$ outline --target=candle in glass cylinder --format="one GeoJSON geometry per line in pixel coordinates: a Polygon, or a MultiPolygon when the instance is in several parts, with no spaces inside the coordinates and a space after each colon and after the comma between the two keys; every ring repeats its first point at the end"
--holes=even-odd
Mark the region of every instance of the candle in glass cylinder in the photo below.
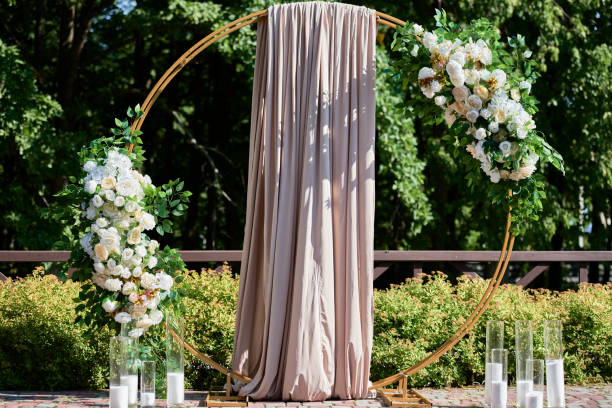
{"type": "Polygon", "coordinates": [[[526,408],[543,408],[543,392],[539,391],[532,391],[528,393],[527,393],[525,401],[526,401],[526,408]]]}
{"type": "Polygon", "coordinates": [[[155,393],[151,392],[145,392],[141,393],[141,405],[145,407],[151,407],[155,406],[155,393]]]}
{"type": "Polygon", "coordinates": [[[109,404],[110,408],[128,408],[128,387],[125,385],[111,385],[109,388],[109,404]]]}
{"type": "Polygon", "coordinates": [[[507,404],[507,381],[491,381],[491,402],[492,408],[506,408],[507,404]]]}
{"type": "Polygon", "coordinates": [[[138,400],[137,396],[138,394],[138,375],[131,374],[129,375],[122,375],[120,378],[120,382],[122,386],[126,386],[128,390],[128,404],[133,405],[137,404],[138,400]]]}
{"type": "Polygon", "coordinates": [[[504,321],[492,320],[488,320],[486,326],[486,338],[485,361],[485,401],[486,405],[491,405],[491,385],[492,381],[497,381],[501,380],[501,372],[499,366],[493,365],[491,357],[491,351],[494,349],[503,349],[504,321]]]}
{"type": "Polygon", "coordinates": [[[555,360],[546,360],[546,380],[547,388],[548,406],[552,408],[565,407],[564,388],[564,374],[563,359],[557,359],[555,360]]]}
{"type": "Polygon", "coordinates": [[[170,406],[184,403],[184,373],[173,373],[167,372],[167,405],[170,406]]]}
{"type": "Polygon", "coordinates": [[[508,351],[505,349],[491,349],[491,356],[492,364],[491,379],[492,379],[490,388],[491,394],[491,404],[492,408],[506,408],[507,402],[507,361],[508,351]]]}
{"type": "Polygon", "coordinates": [[[515,322],[515,327],[516,381],[516,404],[518,408],[526,408],[526,397],[527,393],[533,390],[533,382],[531,377],[527,372],[527,360],[533,359],[533,337],[532,322],[528,320],[519,320],[515,322]]]}
{"type": "Polygon", "coordinates": [[[562,328],[560,320],[548,320],[544,322],[544,346],[546,361],[546,375],[547,393],[548,407],[553,408],[565,408],[564,378],[562,335],[562,328]]]}
{"type": "Polygon", "coordinates": [[[155,406],[155,388],[156,366],[156,362],[153,360],[145,360],[141,362],[141,386],[140,390],[141,394],[141,406],[148,407],[155,406]]]}

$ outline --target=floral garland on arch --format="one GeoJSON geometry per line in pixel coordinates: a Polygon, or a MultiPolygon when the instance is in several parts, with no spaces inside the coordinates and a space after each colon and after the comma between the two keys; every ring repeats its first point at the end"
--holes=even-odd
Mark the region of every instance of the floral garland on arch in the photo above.
{"type": "Polygon", "coordinates": [[[512,208],[513,232],[518,235],[526,229],[529,220],[537,220],[542,207],[541,199],[545,197],[543,177],[535,174],[538,164],[551,163],[559,170],[564,171],[562,158],[537,130],[532,115],[537,112],[537,101],[531,94],[531,89],[538,76],[534,62],[530,60],[531,52],[525,45],[524,37],[509,38],[507,51],[498,34],[487,19],[474,20],[467,28],[448,21],[445,11],[436,10],[436,30],[428,31],[418,24],[407,24],[397,29],[392,45],[393,51],[400,51],[400,59],[396,66],[400,74],[418,86],[427,103],[423,105],[418,115],[433,124],[446,122],[450,129],[446,139],[459,149],[464,148],[474,160],[466,163],[471,172],[467,184],[478,183],[476,176],[482,170],[492,183],[490,193],[494,204],[503,203],[512,208]]]}
{"type": "MultiPolygon", "coordinates": [[[[79,153],[83,171],[80,178],[70,178],[71,182],[58,196],[64,199],[64,204],[77,209],[77,219],[68,237],[80,237],[80,245],[73,249],[67,267],[77,268],[71,279],[84,282],[78,299],[77,320],[100,326],[108,322],[108,315],[120,324],[132,323],[129,337],[140,337],[149,327],[159,325],[165,319],[162,310],[178,305],[182,292],[175,290],[174,283],[183,280],[179,273],[185,266],[176,250],[168,248],[161,250],[158,241],[149,236],[154,231],[161,235],[172,231],[172,222],[166,218],[171,214],[180,216],[187,207],[187,200],[191,193],[183,190],[183,182],[175,180],[156,188],[149,176],[142,173],[140,169],[143,162],[141,132],[131,130],[128,120],[122,121],[116,119],[117,128],[112,130],[113,137],[105,137],[94,140],[79,153]],[[128,144],[134,145],[132,152],[127,149],[128,144]]],[[[141,117],[142,112],[137,105],[136,110],[128,109],[127,116],[131,119],[141,117]]]]}

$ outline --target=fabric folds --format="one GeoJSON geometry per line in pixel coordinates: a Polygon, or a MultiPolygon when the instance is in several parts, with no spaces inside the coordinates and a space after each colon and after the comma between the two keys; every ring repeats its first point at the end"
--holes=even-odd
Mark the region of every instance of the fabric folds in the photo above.
{"type": "Polygon", "coordinates": [[[240,394],[256,398],[307,401],[331,398],[362,398],[367,394],[372,343],[373,305],[372,275],[373,263],[375,95],[375,58],[376,18],[374,10],[338,3],[295,3],[269,7],[268,18],[259,22],[252,102],[247,210],[232,369],[254,379],[249,383],[241,385],[240,394]]]}

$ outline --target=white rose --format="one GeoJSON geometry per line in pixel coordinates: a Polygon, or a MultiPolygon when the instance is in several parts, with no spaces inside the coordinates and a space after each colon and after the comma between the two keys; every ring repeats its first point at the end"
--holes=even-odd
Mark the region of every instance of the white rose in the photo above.
{"type": "Polygon", "coordinates": [[[139,265],[142,263],[142,257],[136,255],[132,257],[130,261],[132,265],[138,266],[139,265]]]}
{"type": "Polygon", "coordinates": [[[121,277],[126,280],[130,279],[132,276],[129,268],[125,267],[124,266],[121,273],[121,277]]]}
{"type": "Polygon", "coordinates": [[[130,213],[136,211],[138,208],[138,206],[135,201],[128,200],[125,204],[125,208],[124,206],[125,211],[129,212],[130,213]]]}
{"type": "Polygon", "coordinates": [[[138,294],[134,292],[133,292],[129,294],[128,299],[131,303],[136,303],[140,298],[138,294]]]}
{"type": "Polygon", "coordinates": [[[106,190],[104,193],[105,197],[107,201],[112,202],[115,200],[115,194],[113,190],[106,190]]]}
{"type": "Polygon", "coordinates": [[[474,69],[468,69],[470,70],[465,70],[465,83],[470,84],[468,85],[473,85],[479,81],[480,80],[480,76],[478,71],[474,69]]]}
{"type": "Polygon", "coordinates": [[[464,66],[466,61],[465,54],[462,52],[455,52],[450,56],[449,60],[456,63],[462,67],[464,66]]]}
{"type": "Polygon", "coordinates": [[[147,308],[150,309],[156,309],[161,299],[158,293],[153,299],[149,299],[147,303],[147,308]]]}
{"type": "Polygon", "coordinates": [[[449,76],[456,76],[464,72],[463,71],[463,70],[460,64],[459,64],[455,61],[449,61],[447,65],[446,66],[446,71],[448,72],[449,76]]]}
{"type": "Polygon", "coordinates": [[[442,95],[438,96],[437,95],[434,99],[436,105],[441,106],[443,106],[446,102],[446,97],[442,95]]]}
{"type": "Polygon", "coordinates": [[[476,95],[470,95],[467,101],[469,105],[473,108],[477,110],[480,110],[482,106],[482,100],[476,95]]]}
{"type": "Polygon", "coordinates": [[[130,177],[120,177],[117,182],[116,188],[118,193],[123,196],[127,197],[131,197],[137,195],[138,191],[138,184],[134,178],[130,177]]]}
{"type": "Polygon", "coordinates": [[[144,315],[146,311],[146,306],[142,304],[132,304],[130,308],[130,312],[133,319],[139,318],[140,317],[144,315]]]}
{"type": "Polygon", "coordinates": [[[140,286],[145,289],[154,289],[157,283],[157,279],[156,279],[155,275],[152,274],[148,272],[146,272],[141,275],[140,280],[140,286]]]}
{"type": "Polygon", "coordinates": [[[164,291],[170,290],[173,284],[173,278],[169,275],[163,272],[156,274],[158,281],[158,285],[161,290],[166,290],[164,291]]]}
{"type": "Polygon", "coordinates": [[[133,245],[135,245],[139,243],[141,239],[141,233],[139,229],[137,228],[133,228],[133,229],[129,231],[127,240],[128,244],[133,245]]]}
{"type": "Polygon", "coordinates": [[[484,119],[488,119],[492,114],[490,110],[485,108],[480,110],[480,114],[484,119]]]}
{"type": "Polygon", "coordinates": [[[102,179],[101,184],[102,189],[107,190],[113,189],[115,187],[116,181],[114,177],[113,176],[109,176],[102,179]]]}
{"type": "Polygon", "coordinates": [[[122,275],[124,270],[124,266],[122,265],[116,265],[111,272],[112,275],[116,276],[120,276],[122,275]]]}
{"type": "Polygon", "coordinates": [[[467,112],[466,117],[468,120],[469,121],[472,123],[476,122],[477,119],[479,115],[479,112],[475,110],[471,110],[467,112]]]}
{"type": "Polygon", "coordinates": [[[114,205],[117,207],[122,207],[125,203],[125,198],[122,196],[117,196],[114,201],[114,205]]]}
{"type": "Polygon", "coordinates": [[[432,91],[435,93],[439,92],[442,88],[442,86],[438,81],[434,80],[435,81],[432,81],[430,86],[432,91]]]}
{"type": "Polygon", "coordinates": [[[140,277],[142,274],[142,268],[140,266],[136,266],[132,271],[132,276],[136,278],[140,277]]]}
{"type": "Polygon", "coordinates": [[[419,47],[419,46],[415,44],[413,47],[413,48],[410,53],[413,57],[416,57],[418,55],[419,47]]]}
{"type": "Polygon", "coordinates": [[[122,293],[127,296],[134,292],[136,290],[136,286],[134,283],[130,282],[125,282],[122,289],[122,293]]]}
{"type": "Polygon", "coordinates": [[[147,254],[147,251],[145,247],[146,246],[140,245],[138,247],[137,245],[135,252],[138,256],[143,257],[147,254]]]}
{"type": "Polygon", "coordinates": [[[516,132],[519,139],[524,139],[527,137],[528,131],[528,130],[521,127],[522,128],[518,128],[516,132]]]}
{"type": "Polygon", "coordinates": [[[121,324],[126,324],[130,322],[132,320],[130,314],[125,312],[119,312],[115,317],[115,321],[116,321],[121,324]]]}
{"type": "Polygon", "coordinates": [[[115,260],[113,259],[109,259],[106,265],[107,265],[107,269],[111,270],[112,272],[117,265],[115,260]]]}
{"type": "Polygon", "coordinates": [[[489,131],[493,133],[497,133],[499,129],[499,124],[496,122],[490,122],[488,126],[489,131]]]}
{"type": "Polygon", "coordinates": [[[114,228],[110,228],[104,231],[101,236],[101,242],[111,251],[118,251],[120,243],[120,238],[117,232],[114,228]]]}
{"type": "Polygon", "coordinates": [[[422,42],[425,47],[431,51],[431,48],[435,47],[437,44],[437,36],[434,34],[430,32],[425,32],[422,39],[422,42]]]}
{"type": "Polygon", "coordinates": [[[510,92],[511,98],[515,101],[519,101],[520,99],[520,93],[519,89],[513,88],[510,92]]]}
{"type": "Polygon", "coordinates": [[[105,283],[107,279],[107,275],[97,273],[93,273],[91,279],[93,283],[103,289],[105,289],[105,283]]]}
{"type": "Polygon", "coordinates": [[[147,185],[151,185],[152,187],[152,181],[149,175],[145,175],[143,178],[144,184],[147,185]]]}
{"type": "Polygon", "coordinates": [[[103,199],[99,196],[101,195],[95,194],[91,201],[94,207],[101,207],[104,203],[103,199]]]}
{"type": "Polygon", "coordinates": [[[460,86],[458,87],[454,87],[452,91],[453,96],[456,101],[465,102],[469,95],[469,89],[465,86],[460,86]]]}
{"type": "Polygon", "coordinates": [[[108,258],[109,254],[108,250],[106,246],[101,244],[102,243],[97,243],[94,248],[94,252],[97,258],[102,261],[106,260],[108,258]]]}
{"type": "Polygon", "coordinates": [[[86,211],[86,215],[85,213],[87,219],[92,220],[96,217],[97,213],[95,207],[91,206],[89,206],[86,211]]]}
{"type": "Polygon", "coordinates": [[[532,51],[529,50],[525,50],[523,54],[524,58],[530,58],[532,55],[532,51]]]}
{"type": "Polygon", "coordinates": [[[102,303],[102,307],[107,313],[111,313],[116,310],[118,306],[118,302],[113,300],[107,299],[102,303]]]}
{"type": "Polygon", "coordinates": [[[478,140],[483,140],[485,137],[486,139],[486,130],[483,128],[478,128],[475,132],[474,137],[478,140]]]}
{"type": "Polygon", "coordinates": [[[93,161],[87,161],[84,165],[84,170],[89,173],[89,172],[93,171],[93,170],[97,165],[97,163],[93,161]]]}
{"type": "Polygon", "coordinates": [[[458,87],[463,86],[465,82],[465,74],[462,72],[457,75],[453,76],[450,76],[451,83],[455,86],[458,87]]]}
{"type": "Polygon", "coordinates": [[[122,287],[122,283],[121,280],[114,278],[110,278],[112,279],[107,279],[105,283],[105,288],[110,291],[115,292],[119,291],[122,287]]]}
{"type": "Polygon", "coordinates": [[[498,169],[496,168],[490,171],[489,175],[491,182],[496,183],[498,183],[500,180],[500,174],[498,169]]]}
{"type": "Polygon", "coordinates": [[[156,257],[152,256],[148,259],[147,265],[149,269],[153,269],[157,265],[158,261],[156,257]]]}
{"type": "Polygon", "coordinates": [[[432,68],[428,67],[423,67],[419,70],[418,75],[418,79],[424,79],[433,78],[435,74],[434,70],[432,68]]]}
{"type": "Polygon", "coordinates": [[[96,190],[98,183],[94,180],[88,180],[85,185],[85,189],[87,193],[94,194],[96,190]]]}
{"type": "Polygon", "coordinates": [[[452,47],[452,43],[449,42],[451,41],[444,41],[438,48],[438,53],[442,58],[447,59],[450,54],[452,47]]]}
{"type": "Polygon", "coordinates": [[[148,249],[150,254],[154,254],[159,247],[159,242],[156,240],[152,240],[149,242],[148,249]]]}
{"type": "Polygon", "coordinates": [[[109,224],[107,219],[103,217],[101,217],[97,219],[96,222],[97,227],[101,228],[105,228],[109,224]]]}
{"type": "Polygon", "coordinates": [[[149,314],[149,318],[152,320],[154,325],[160,324],[164,317],[162,312],[158,310],[152,310],[149,314]]]}
{"type": "Polygon", "coordinates": [[[512,145],[511,144],[509,141],[504,141],[499,144],[499,148],[502,152],[504,155],[508,155],[510,153],[512,145]]]}
{"type": "Polygon", "coordinates": [[[146,230],[150,230],[154,228],[156,224],[155,223],[155,219],[153,215],[148,213],[145,213],[141,218],[139,222],[142,227],[146,230]]]}
{"type": "Polygon", "coordinates": [[[481,48],[479,58],[480,62],[485,65],[490,65],[492,62],[492,53],[490,49],[486,46],[485,46],[481,48]]]}
{"type": "Polygon", "coordinates": [[[95,271],[98,273],[103,273],[105,272],[105,268],[104,264],[100,262],[97,262],[93,264],[95,271]]]}
{"type": "Polygon", "coordinates": [[[418,36],[422,35],[424,31],[424,30],[422,26],[418,24],[414,24],[413,27],[413,32],[418,36]]]}
{"type": "Polygon", "coordinates": [[[126,261],[131,259],[134,254],[134,253],[133,249],[129,248],[125,248],[122,252],[122,260],[126,261]]]}
{"type": "Polygon", "coordinates": [[[495,69],[491,74],[491,76],[495,81],[495,88],[499,89],[503,87],[506,81],[506,74],[503,70],[499,69],[495,69]]]}

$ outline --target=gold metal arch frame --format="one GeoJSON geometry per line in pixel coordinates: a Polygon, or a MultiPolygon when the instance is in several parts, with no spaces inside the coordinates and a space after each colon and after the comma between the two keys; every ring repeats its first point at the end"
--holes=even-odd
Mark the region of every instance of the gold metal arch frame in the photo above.
{"type": "MultiPolygon", "coordinates": [[[[510,230],[511,217],[509,212],[506,222],[504,240],[495,271],[481,299],[471,314],[458,330],[443,343],[440,347],[411,367],[386,378],[373,382],[370,389],[376,389],[391,406],[408,406],[407,402],[407,377],[435,362],[465,336],[472,328],[485,311],[502,280],[509,262],[514,243],[514,237],[510,230]],[[400,383],[397,389],[391,395],[382,388],[395,383],[400,383]],[[391,396],[385,398],[385,394],[391,396]]],[[[239,29],[267,17],[267,10],[261,10],[233,21],[209,34],[194,45],[176,60],[157,82],[147,96],[142,106],[143,115],[133,123],[132,130],[139,130],[156,100],[166,87],[183,68],[210,45],[239,29]]],[[[192,345],[185,342],[185,346],[189,352],[210,366],[227,375],[229,385],[230,377],[242,382],[250,382],[250,378],[225,367],[214,361],[208,356],[200,352],[192,345]]],[[[397,25],[405,25],[404,21],[377,11],[377,22],[395,29],[397,25]]],[[[128,150],[132,151],[133,145],[130,145],[128,150]]],[[[226,391],[229,396],[229,386],[226,391]]]]}

